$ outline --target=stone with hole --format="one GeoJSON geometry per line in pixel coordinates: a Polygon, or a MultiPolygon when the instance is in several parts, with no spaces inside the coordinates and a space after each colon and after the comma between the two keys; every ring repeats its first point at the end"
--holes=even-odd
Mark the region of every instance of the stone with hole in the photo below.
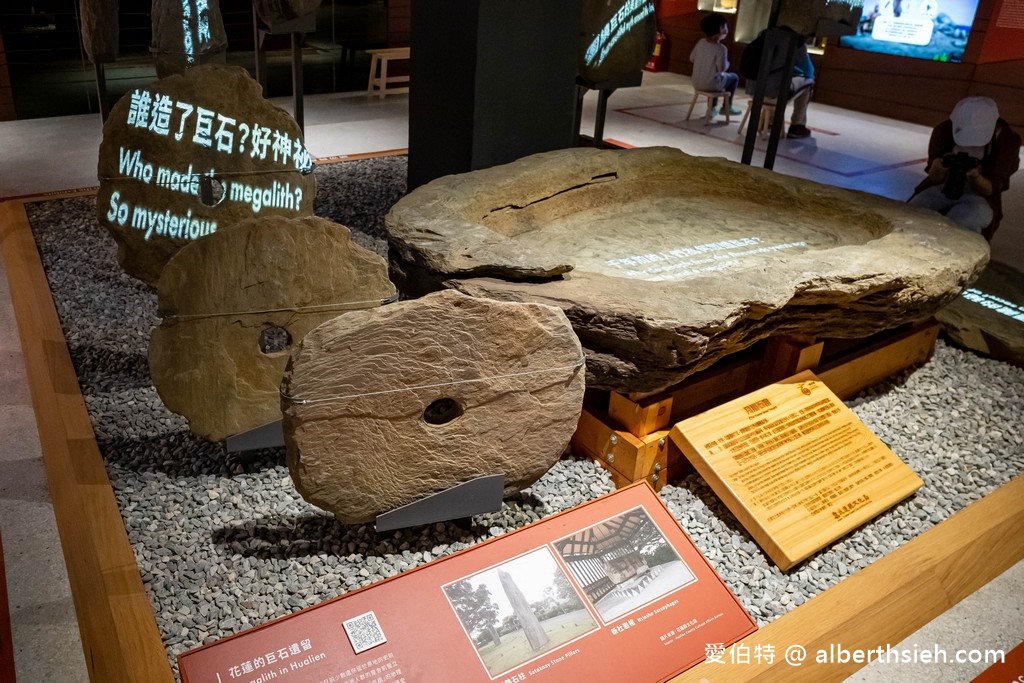
{"type": "Polygon", "coordinates": [[[127,273],[155,287],[164,265],[179,248],[202,237],[251,217],[274,215],[291,217],[311,215],[315,189],[312,162],[303,144],[301,130],[290,114],[262,97],[260,86],[240,67],[203,66],[132,91],[116,103],[105,123],[99,157],[100,188],[97,195],[97,217],[118,244],[118,260],[127,273]]]}
{"type": "Polygon", "coordinates": [[[481,476],[504,474],[508,496],[530,485],[557,461],[575,430],[581,412],[584,381],[581,347],[562,311],[552,306],[498,302],[447,291],[373,310],[356,312],[331,320],[307,334],[294,351],[282,385],[285,436],[289,469],[297,490],[308,501],[333,513],[344,523],[370,522],[378,515],[481,476]]]}
{"type": "Polygon", "coordinates": [[[153,330],[149,348],[150,371],[158,393],[169,409],[188,418],[191,431],[215,441],[281,419],[279,387],[291,348],[309,331],[327,320],[356,309],[375,307],[394,297],[395,290],[387,277],[387,265],[382,257],[352,242],[348,228],[321,218],[265,217],[246,221],[182,248],[165,267],[158,290],[161,324],[153,330]]]}
{"type": "Polygon", "coordinates": [[[982,237],[960,229],[943,216],[880,197],[827,186],[720,159],[694,157],[672,148],[601,150],[580,148],[534,155],[506,165],[438,179],[401,198],[387,216],[393,277],[401,290],[416,293],[450,286],[475,296],[558,305],[564,309],[587,352],[588,387],[633,392],[656,391],[774,334],[859,338],[912,321],[926,319],[975,280],[988,259],[988,247],[982,237]]]}

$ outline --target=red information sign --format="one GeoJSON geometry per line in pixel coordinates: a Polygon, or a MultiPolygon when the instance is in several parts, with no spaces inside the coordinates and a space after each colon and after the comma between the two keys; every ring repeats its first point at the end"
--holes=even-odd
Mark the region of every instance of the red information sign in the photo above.
{"type": "Polygon", "coordinates": [[[582,680],[658,681],[675,675],[756,630],[756,626],[648,485],[641,482],[524,528],[335,599],[180,655],[179,668],[184,683],[263,683],[280,678],[288,683],[403,683],[451,680],[507,683],[582,680]]]}

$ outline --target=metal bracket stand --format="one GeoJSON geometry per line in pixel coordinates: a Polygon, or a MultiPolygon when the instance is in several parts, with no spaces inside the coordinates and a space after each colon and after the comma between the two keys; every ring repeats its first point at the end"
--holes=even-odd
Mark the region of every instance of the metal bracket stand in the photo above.
{"type": "Polygon", "coordinates": [[[505,478],[503,474],[478,477],[443,491],[377,516],[375,522],[376,533],[444,521],[461,519],[480,514],[499,511],[502,505],[505,478]]]}
{"type": "Polygon", "coordinates": [[[761,110],[765,97],[771,66],[776,60],[775,56],[780,49],[785,51],[784,65],[782,71],[779,91],[776,97],[775,111],[764,160],[764,169],[773,169],[781,132],[784,127],[785,113],[790,95],[790,86],[797,48],[801,37],[795,32],[770,26],[767,31],[747,127],[741,159],[741,163],[750,165],[757,137],[761,110]]]}
{"type": "Polygon", "coordinates": [[[225,447],[228,453],[247,451],[268,448],[283,447],[284,443],[282,420],[277,420],[247,431],[225,438],[225,447]]]}
{"type": "Polygon", "coordinates": [[[576,128],[578,132],[582,119],[582,109],[583,99],[589,89],[598,90],[598,98],[597,109],[595,113],[595,125],[593,137],[593,148],[604,148],[604,128],[607,111],[607,102],[616,89],[623,87],[635,87],[641,85],[642,77],[642,70],[590,85],[577,84],[577,97],[576,128]]]}

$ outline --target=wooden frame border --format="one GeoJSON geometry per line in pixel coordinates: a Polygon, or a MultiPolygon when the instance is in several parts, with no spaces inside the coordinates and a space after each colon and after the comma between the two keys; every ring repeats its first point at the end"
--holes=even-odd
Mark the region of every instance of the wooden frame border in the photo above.
{"type": "MultiPolygon", "coordinates": [[[[175,679],[96,441],[22,201],[0,202],[0,235],[49,484],[91,680],[97,683],[132,682],[159,683],[175,679]]],[[[1024,476],[1018,478],[746,638],[744,645],[772,645],[777,653],[773,663],[743,665],[704,663],[672,679],[679,683],[726,675],[731,680],[830,680],[846,678],[864,664],[815,664],[812,657],[800,668],[787,665],[782,654],[789,645],[803,645],[810,653],[834,643],[864,649],[893,645],[1024,558],[1024,476]]]]}

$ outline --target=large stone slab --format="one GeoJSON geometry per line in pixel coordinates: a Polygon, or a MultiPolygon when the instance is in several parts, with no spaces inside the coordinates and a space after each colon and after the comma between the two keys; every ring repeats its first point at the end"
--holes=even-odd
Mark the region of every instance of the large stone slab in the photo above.
{"type": "Polygon", "coordinates": [[[551,467],[565,449],[580,417],[584,384],[582,349],[562,311],[552,306],[498,302],[447,291],[369,311],[354,312],[329,321],[307,334],[293,354],[282,385],[285,439],[289,469],[297,489],[306,500],[333,513],[345,523],[369,522],[380,514],[480,476],[504,474],[506,496],[527,487],[551,467]]]}
{"type": "Polygon", "coordinates": [[[267,217],[245,221],[184,247],[170,260],[161,277],[158,292],[162,323],[152,331],[149,349],[150,370],[156,390],[169,409],[188,418],[191,431],[215,441],[281,419],[280,386],[291,348],[311,329],[348,311],[379,306],[395,296],[395,288],[387,278],[387,264],[382,257],[352,242],[348,228],[317,217],[301,218],[267,217]]]}
{"type": "Polygon", "coordinates": [[[259,84],[239,67],[201,66],[128,93],[116,103],[104,125],[98,168],[100,187],[97,197],[97,217],[118,243],[118,260],[127,273],[155,287],[164,265],[179,248],[201,237],[253,216],[278,215],[290,217],[311,215],[315,190],[313,163],[303,143],[301,130],[290,114],[262,97],[259,84]]]}
{"type": "Polygon", "coordinates": [[[1024,273],[1007,264],[991,261],[974,284],[959,297],[937,312],[935,316],[948,336],[957,343],[991,357],[1024,367],[1024,273]]]}
{"type": "Polygon", "coordinates": [[[655,391],[769,336],[787,334],[857,338],[932,315],[973,281],[988,260],[988,247],[982,238],[959,229],[940,215],[872,195],[844,190],[719,159],[692,157],[670,147],[627,150],[576,149],[535,155],[504,166],[439,179],[402,198],[387,215],[393,277],[400,288],[415,294],[446,286],[477,296],[554,304],[563,308],[586,349],[589,386],[622,391],[655,391]]]}

